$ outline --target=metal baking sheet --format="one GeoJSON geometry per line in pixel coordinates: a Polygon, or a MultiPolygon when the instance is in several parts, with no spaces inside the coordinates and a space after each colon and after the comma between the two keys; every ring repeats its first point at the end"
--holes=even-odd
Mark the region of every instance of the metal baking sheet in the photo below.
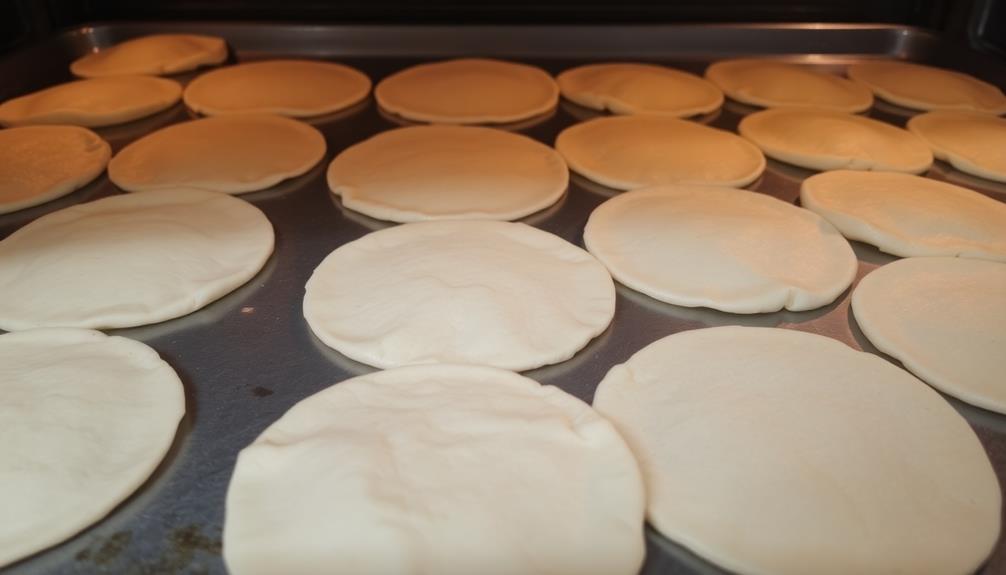
{"type": "MultiPolygon", "coordinates": [[[[270,189],[241,196],[265,211],[277,231],[276,252],[263,271],[245,286],[191,316],[146,327],[112,331],[150,344],[178,371],[186,386],[187,410],[172,451],[150,480],[109,516],[72,539],[5,569],[10,573],[225,573],[220,553],[226,489],[238,451],[298,401],[330,385],[372,370],[327,348],[312,335],[300,313],[304,284],[316,265],[334,248],[390,224],[347,211],[325,186],[324,171],[332,157],[351,144],[400,124],[370,101],[347,112],[313,122],[327,137],[328,152],[324,161],[307,174],[270,189]]],[[[772,55],[833,69],[864,58],[893,57],[957,68],[1006,86],[1005,64],[944,41],[924,30],[893,26],[797,25],[740,25],[569,27],[417,27],[167,23],[93,25],[72,30],[0,61],[0,100],[69,79],[68,62],[91,49],[149,33],[183,31],[221,35],[231,44],[233,61],[288,56],[331,58],[359,67],[375,81],[412,63],[463,54],[506,57],[541,66],[552,73],[586,62],[634,59],[658,62],[699,73],[714,59],[739,55],[772,55]]],[[[746,316],[666,305],[618,285],[616,317],[610,327],[571,360],[525,373],[542,383],[556,385],[588,402],[606,371],[652,341],[679,331],[717,325],[775,326],[829,335],[856,348],[878,353],[861,335],[849,310],[849,293],[819,310],[746,316]]],[[[582,246],[582,228],[591,210],[616,192],[573,175],[568,193],[556,206],[521,220],[582,246]]],[[[645,574],[710,574],[721,570],[653,532],[648,532],[645,574]]],[[[988,451],[1002,484],[1006,485],[1006,418],[947,398],[973,426],[988,451]]],[[[0,217],[0,238],[38,217],[67,206],[119,192],[104,177],[61,200],[0,217]]],[[[561,129],[597,114],[563,101],[552,115],[511,128],[551,145],[561,129]]],[[[802,179],[811,172],[769,160],[765,174],[748,188],[794,202],[802,179]]],[[[175,108],[129,124],[98,130],[116,149],[162,126],[191,117],[180,103],[175,108]]],[[[971,187],[1006,202],[1006,185],[969,177],[938,161],[927,176],[971,187]]],[[[699,120],[731,131],[751,108],[730,101],[720,111],[699,120]]],[[[864,244],[852,242],[859,259],[859,276],[893,259],[864,244]]],[[[879,102],[869,115],[902,126],[911,113],[879,102]]],[[[1002,540],[982,573],[1006,573],[1006,545],[1002,540]]]]}

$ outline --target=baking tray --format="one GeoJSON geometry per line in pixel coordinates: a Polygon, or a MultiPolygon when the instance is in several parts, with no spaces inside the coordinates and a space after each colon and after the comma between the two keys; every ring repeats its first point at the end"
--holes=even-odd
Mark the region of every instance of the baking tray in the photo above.
{"type": "MultiPolygon", "coordinates": [[[[242,196],[263,210],[276,228],[276,252],[263,271],[245,286],[193,315],[151,326],[111,331],[150,344],[180,375],[186,387],[187,411],[173,448],[151,479],[109,516],[71,540],[7,568],[8,573],[225,573],[220,553],[225,494],[237,453],[296,402],[344,379],[373,370],[323,346],[310,332],[300,312],[304,285],[316,265],[336,247],[390,224],[344,210],[327,188],[323,174],[331,158],[347,146],[399,124],[369,101],[348,112],[313,122],[327,137],[327,158],[307,174],[267,190],[242,196]]],[[[229,40],[232,61],[287,56],[337,59],[360,68],[376,82],[393,71],[421,61],[463,55],[499,56],[536,64],[553,73],[581,63],[629,59],[658,62],[698,73],[712,60],[739,55],[771,55],[839,70],[843,64],[869,58],[899,58],[961,69],[1004,87],[1006,64],[916,28],[866,25],[784,25],[432,27],[279,25],[232,23],[99,23],[69,30],[0,61],[0,100],[69,79],[68,62],[92,49],[153,32],[188,32],[218,35],[229,40]]],[[[781,312],[748,316],[664,304],[618,285],[616,316],[611,326],[571,360],[524,373],[544,384],[553,384],[588,402],[606,370],[658,338],[683,330],[722,325],[774,326],[828,335],[856,348],[878,353],[859,332],[849,308],[849,291],[829,306],[806,312],[781,312]]],[[[568,194],[555,206],[521,220],[582,246],[582,229],[591,210],[616,192],[572,176],[568,194]]],[[[724,572],[649,530],[644,573],[707,574],[724,572]]],[[[1006,486],[1006,417],[947,399],[973,426],[990,455],[1001,483],[1006,486]]],[[[61,200],[0,217],[0,238],[41,215],[118,192],[104,177],[61,200]]],[[[508,127],[551,145],[562,128],[598,114],[563,101],[554,113],[529,124],[508,127]]],[[[794,202],[802,179],[813,173],[769,160],[765,174],[748,188],[794,202]]],[[[98,130],[117,150],[141,135],[191,116],[181,106],[129,124],[98,130]]],[[[1006,186],[967,176],[938,161],[927,175],[969,187],[1006,202],[1006,186]]],[[[740,118],[754,109],[728,101],[721,111],[698,120],[734,131],[740,118]]],[[[866,245],[852,242],[859,261],[859,277],[894,258],[866,245]]],[[[903,127],[911,112],[878,102],[869,115],[903,127]]],[[[982,573],[1006,573],[1006,546],[1002,539],[982,573]]],[[[177,76],[184,83],[196,74],[177,76]]]]}

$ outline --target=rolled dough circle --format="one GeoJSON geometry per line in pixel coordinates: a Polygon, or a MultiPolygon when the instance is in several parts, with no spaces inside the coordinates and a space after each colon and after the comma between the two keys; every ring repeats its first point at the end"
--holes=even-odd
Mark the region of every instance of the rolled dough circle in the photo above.
{"type": "Polygon", "coordinates": [[[0,335],[0,391],[5,399],[0,404],[0,426],[5,436],[0,445],[0,474],[3,478],[0,502],[5,517],[0,523],[0,566],[7,565],[67,539],[104,517],[147,480],[168,452],[185,409],[183,386],[175,372],[150,348],[140,342],[87,330],[65,329],[42,329],[0,335]]]}
{"type": "Polygon", "coordinates": [[[769,108],[785,106],[814,107],[849,113],[865,111],[873,105],[873,95],[869,88],[863,84],[832,74],[801,65],[764,59],[732,59],[713,63],[705,72],[705,77],[721,89],[727,96],[742,103],[769,108]]]}
{"type": "Polygon", "coordinates": [[[121,76],[80,80],[61,84],[4,102],[0,107],[0,124],[11,126],[38,124],[67,124],[90,127],[97,127],[118,124],[142,118],[166,109],[178,102],[182,92],[181,85],[172,80],[145,76],[121,76]]]}
{"type": "Polygon", "coordinates": [[[822,216],[837,228],[846,238],[867,242],[890,254],[904,257],[917,256],[955,256],[1006,261],[1006,204],[965,188],[924,177],[890,172],[865,172],[841,170],[816,174],[802,182],[800,197],[802,206],[822,216]]]}
{"type": "Polygon", "coordinates": [[[581,401],[560,390],[502,370],[474,366],[436,365],[407,367],[360,376],[334,385],[298,403],[240,453],[227,496],[223,551],[228,570],[238,575],[286,573],[365,573],[512,574],[518,573],[637,574],[644,556],[643,520],[644,492],[636,461],[612,426],[581,401]]]}
{"type": "Polygon", "coordinates": [[[568,184],[568,170],[564,160],[555,150],[528,137],[491,128],[451,126],[416,126],[385,131],[342,152],[330,164],[327,175],[329,187],[349,209],[380,219],[402,222],[437,219],[479,219],[510,220],[523,217],[552,205],[564,194],[568,184]]]}
{"type": "Polygon", "coordinates": [[[37,219],[0,241],[0,328],[10,331],[41,327],[119,328],[150,324],[185,315],[205,306],[250,280],[264,265],[273,251],[274,233],[266,216],[251,204],[226,195],[198,190],[177,189],[113,196],[63,209],[37,219]]]}
{"type": "Polygon", "coordinates": [[[108,164],[109,177],[116,186],[133,192],[185,187],[236,194],[264,189],[287,179],[304,174],[321,160],[326,150],[325,138],[317,129],[296,120],[273,115],[226,115],[195,120],[172,125],[154,132],[126,146],[108,164]]]}
{"type": "Polygon", "coordinates": [[[832,302],[851,285],[857,270],[857,260],[849,244],[833,227],[817,215],[767,195],[728,188],[693,186],[664,186],[626,192],[604,202],[592,212],[584,230],[584,243],[589,251],[604,264],[615,279],[629,287],[661,301],[689,307],[708,307],[734,313],[760,313],[787,309],[797,311],[817,308],[832,302]]]}
{"type": "Polygon", "coordinates": [[[892,573],[934,574],[975,572],[996,545],[1000,529],[1001,495],[996,476],[982,446],[965,420],[942,398],[911,375],[881,359],[822,336],[783,329],[730,326],[681,332],[657,341],[610,370],[596,390],[594,408],[615,424],[639,460],[648,494],[647,518],[658,531],[728,570],[743,573],[807,574],[892,573]]]}
{"type": "Polygon", "coordinates": [[[932,165],[933,157],[925,142],[910,132],[886,123],[861,116],[810,108],[777,108],[757,112],[747,116],[739,123],[738,130],[741,135],[753,142],[768,156],[780,161],[815,170],[849,169],[919,173],[926,171],[932,165]]]}
{"type": "Polygon", "coordinates": [[[907,128],[923,139],[931,148],[936,158],[949,162],[954,168],[972,175],[1000,182],[1006,182],[1006,119],[983,114],[964,112],[932,112],[913,117],[908,121],[907,128]]]}
{"type": "Polygon", "coordinates": [[[88,129],[71,126],[28,126],[0,130],[0,215],[44,203],[66,195],[94,180],[104,171],[111,155],[111,149],[108,143],[88,129]]]}
{"type": "Polygon", "coordinates": [[[847,73],[849,77],[870,87],[878,97],[898,105],[919,110],[966,110],[996,115],[1006,114],[1006,96],[998,87],[961,72],[907,62],[889,61],[859,63],[849,66],[847,73]]]}
{"type": "Polygon", "coordinates": [[[244,63],[210,71],[201,75],[188,84],[183,97],[187,106],[198,113],[211,116],[238,113],[264,113],[295,117],[308,117],[336,112],[358,103],[368,96],[371,86],[369,78],[358,70],[338,63],[306,60],[270,60],[244,63]]]}
{"type": "Polygon", "coordinates": [[[375,90],[375,98],[380,106],[390,112],[411,120],[425,122],[459,124],[515,122],[546,113],[555,107],[558,101],[559,90],[551,76],[537,67],[497,60],[468,58],[451,60],[417,65],[395,73],[379,82],[375,90]]]}
{"type": "Polygon", "coordinates": [[[317,268],[305,287],[304,314],[310,328],[324,343],[356,361],[383,368],[429,363],[479,364],[520,371],[566,360],[609,326],[615,309],[615,288],[607,271],[590,254],[554,235],[523,224],[487,221],[438,221],[407,224],[374,232],[334,250],[317,268]]]}
{"type": "Polygon", "coordinates": [[[1003,375],[1006,371],[1006,355],[1003,351],[1006,338],[1006,263],[958,258],[927,257],[899,260],[876,269],[861,280],[853,294],[852,307],[857,322],[865,335],[877,348],[901,361],[906,368],[939,390],[974,405],[1001,413],[1006,413],[1006,389],[1003,385],[1003,375]]]}
{"type": "Polygon", "coordinates": [[[69,68],[74,75],[87,78],[129,75],[164,75],[185,72],[201,66],[221,63],[227,59],[227,46],[222,38],[202,35],[180,34],[159,34],[141,37],[123,42],[86,55],[74,61],[69,68]]]}
{"type": "Polygon", "coordinates": [[[723,94],[715,85],[693,74],[658,65],[631,63],[604,63],[580,66],[562,72],[556,79],[562,95],[577,104],[597,110],[609,110],[616,114],[660,114],[675,117],[684,117],[713,112],[723,104],[723,94]]]}
{"type": "Polygon", "coordinates": [[[756,146],[732,133],[684,120],[654,115],[634,115],[596,118],[567,128],[559,134],[555,146],[572,170],[597,183],[617,189],[630,189],[663,184],[693,184],[741,187],[751,183],[760,176],[765,167],[765,158],[756,146]]]}

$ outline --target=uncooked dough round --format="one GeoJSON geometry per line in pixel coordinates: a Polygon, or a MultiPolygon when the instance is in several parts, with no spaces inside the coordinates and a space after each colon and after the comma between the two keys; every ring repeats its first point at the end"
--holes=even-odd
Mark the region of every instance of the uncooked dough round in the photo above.
{"type": "Polygon", "coordinates": [[[456,59],[413,66],[390,76],[379,82],[375,90],[375,97],[380,106],[388,111],[408,119],[425,122],[458,124],[515,122],[545,113],[554,108],[558,102],[559,90],[552,77],[539,68],[522,64],[488,59],[456,59]]]}
{"type": "Polygon", "coordinates": [[[850,239],[867,242],[888,253],[899,256],[955,256],[1006,261],[1006,204],[965,188],[924,177],[890,172],[868,172],[839,170],[817,174],[803,181],[800,196],[802,206],[824,217],[850,239]]]}
{"type": "Polygon", "coordinates": [[[67,124],[90,127],[97,127],[118,124],[145,117],[171,107],[181,98],[182,86],[173,80],[141,76],[121,76],[117,77],[87,79],[64,83],[4,102],[0,107],[0,124],[11,126],[38,124],[67,124]]]}
{"type": "Polygon", "coordinates": [[[1006,369],[1006,263],[957,258],[928,257],[899,260],[876,269],[861,280],[853,294],[852,307],[857,322],[865,335],[877,348],[901,361],[905,367],[941,391],[974,405],[1001,413],[1006,413],[1006,388],[1003,384],[1006,369]]]}
{"type": "Polygon", "coordinates": [[[117,154],[108,165],[109,177],[116,186],[128,191],[145,191],[181,187],[187,187],[234,194],[260,190],[305,173],[321,160],[326,150],[325,138],[317,129],[296,120],[273,115],[228,115],[201,119],[172,125],[152,133],[128,145],[117,154]]]}
{"type": "Polygon", "coordinates": [[[201,75],[187,85],[184,95],[186,105],[198,113],[210,115],[241,113],[267,113],[295,117],[307,117],[336,112],[360,102],[370,93],[371,83],[369,78],[358,70],[338,63],[306,60],[267,60],[220,68],[201,75]]]}
{"type": "Polygon", "coordinates": [[[760,313],[787,309],[797,311],[813,309],[830,303],[849,287],[857,271],[857,259],[847,241],[831,225],[815,214],[764,194],[719,187],[685,186],[665,186],[625,192],[603,203],[592,212],[584,230],[584,242],[588,250],[606,266],[614,278],[629,287],[661,301],[689,307],[708,307],[734,313],[760,313]]]}
{"type": "Polygon", "coordinates": [[[615,310],[614,283],[605,268],[585,251],[552,234],[523,224],[487,221],[436,221],[406,224],[368,234],[335,250],[319,265],[305,287],[304,315],[313,332],[326,344],[354,360],[383,368],[426,363],[457,363],[486,365],[520,371],[566,360],[609,325],[615,310]]]}
{"type": "Polygon", "coordinates": [[[236,575],[288,573],[365,573],[510,574],[527,573],[636,575],[644,558],[644,490],[636,461],[616,430],[586,404],[561,390],[506,371],[476,366],[439,365],[408,367],[360,376],[334,385],[298,403],[240,453],[227,496],[223,551],[228,569],[236,575]]]}
{"type": "Polygon", "coordinates": [[[68,194],[97,178],[104,170],[111,155],[111,149],[108,143],[88,129],[70,126],[29,126],[0,130],[0,215],[40,204],[68,194]]]}
{"type": "Polygon", "coordinates": [[[617,189],[631,189],[662,184],[694,184],[742,187],[758,179],[765,167],[765,158],[756,146],[732,133],[684,120],[654,115],[635,115],[596,118],[567,128],[559,134],[555,146],[572,170],[597,183],[617,189]]]}
{"type": "Polygon", "coordinates": [[[153,350],[142,343],[89,330],[65,329],[45,329],[0,335],[0,425],[5,439],[0,444],[0,475],[3,479],[0,500],[4,520],[0,522],[0,567],[61,542],[104,517],[145,482],[169,450],[185,408],[183,386],[178,376],[153,350]]]}
{"type": "Polygon", "coordinates": [[[768,156],[780,161],[815,170],[849,169],[919,173],[926,171],[932,164],[933,156],[925,142],[910,132],[886,123],[857,115],[810,108],[777,108],[757,112],[742,119],[738,127],[739,133],[753,142],[768,156]]]}
{"type": "Polygon", "coordinates": [[[1006,119],[978,113],[958,112],[932,112],[913,117],[907,124],[908,129],[922,138],[931,148],[936,158],[949,162],[956,169],[976,176],[1001,182],[1006,182],[1006,119]]]}
{"type": "Polygon", "coordinates": [[[973,574],[996,545],[1000,529],[1001,495],[996,476],[979,440],[964,419],[937,394],[908,373],[875,356],[859,352],[827,337],[790,330],[731,326],[681,332],[652,343],[610,371],[597,388],[593,406],[616,425],[640,462],[648,495],[647,519],[658,531],[726,569],[740,573],[847,575],[852,573],[973,574]]]}
{"type": "Polygon", "coordinates": [[[563,96],[579,105],[598,110],[609,110],[616,114],[660,114],[675,117],[684,117],[712,112],[723,104],[723,93],[708,81],[689,73],[658,65],[630,63],[606,63],[585,65],[564,71],[555,79],[563,96]]]}
{"type": "Polygon", "coordinates": [[[141,37],[117,44],[86,55],[73,62],[70,67],[72,73],[78,76],[91,78],[96,77],[131,75],[159,75],[174,74],[192,70],[200,66],[222,63],[227,57],[227,46],[223,39],[211,36],[182,34],[160,34],[141,37]]]}
{"type": "Polygon", "coordinates": [[[10,331],[41,327],[119,328],[150,324],[185,315],[203,307],[248,281],[262,268],[272,252],[274,241],[273,229],[262,211],[245,201],[222,194],[198,190],[178,189],[114,196],[60,210],[33,221],[0,242],[0,328],[10,331]]]}
{"type": "Polygon", "coordinates": [[[528,137],[491,128],[452,126],[415,126],[386,131],[347,149],[338,155],[329,166],[327,178],[329,187],[349,209],[380,219],[402,222],[437,219],[479,219],[512,220],[537,212],[555,203],[565,192],[568,182],[568,170],[563,159],[555,150],[528,137]]]}
{"type": "Polygon", "coordinates": [[[735,59],[716,62],[707,68],[705,76],[731,98],[742,103],[765,107],[796,106],[807,106],[852,113],[865,111],[873,105],[873,95],[868,87],[863,84],[829,73],[820,71],[808,66],[763,59],[735,59]]]}
{"type": "Polygon", "coordinates": [[[876,61],[851,65],[847,71],[848,76],[869,86],[878,97],[898,105],[921,110],[967,110],[997,115],[1006,113],[1006,95],[997,87],[966,74],[950,70],[906,62],[892,61],[876,61]]]}

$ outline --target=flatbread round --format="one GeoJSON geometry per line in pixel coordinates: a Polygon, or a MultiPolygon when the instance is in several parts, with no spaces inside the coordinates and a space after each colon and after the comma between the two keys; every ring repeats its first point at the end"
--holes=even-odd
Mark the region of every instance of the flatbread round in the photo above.
{"type": "Polygon", "coordinates": [[[630,116],[602,117],[571,126],[560,133],[555,144],[556,150],[565,158],[571,169],[589,179],[606,186],[618,189],[630,189],[663,184],[693,184],[741,187],[751,183],[760,176],[765,167],[765,158],[756,146],[732,133],[684,120],[655,115],[634,115],[630,116]]]}
{"type": "Polygon", "coordinates": [[[142,191],[186,187],[236,194],[260,190],[305,173],[321,160],[326,150],[325,138],[318,130],[302,122],[274,115],[229,115],[201,119],[172,125],[152,133],[128,145],[117,154],[108,165],[109,177],[116,186],[128,191],[142,191]]]}
{"type": "Polygon", "coordinates": [[[713,63],[706,70],[705,77],[721,89],[732,99],[747,104],[771,108],[785,106],[814,107],[849,113],[865,111],[873,105],[873,95],[869,88],[863,84],[829,73],[820,71],[808,66],[763,59],[733,59],[713,63]]]}
{"type": "Polygon", "coordinates": [[[918,173],[926,171],[932,165],[933,157],[925,142],[910,132],[886,123],[861,116],[810,108],[777,108],[761,111],[747,116],[739,122],[738,130],[741,135],[753,142],[768,156],[780,161],[815,170],[832,170],[841,169],[887,171],[918,173]]]}
{"type": "Polygon", "coordinates": [[[665,186],[626,192],[606,201],[592,212],[583,233],[586,248],[606,266],[614,278],[627,286],[659,300],[688,307],[707,307],[735,313],[756,313],[777,311],[784,308],[796,311],[813,309],[830,303],[849,287],[857,272],[857,260],[847,241],[828,223],[815,214],[764,194],[726,188],[691,186],[665,186]]]}
{"type": "Polygon", "coordinates": [[[97,178],[104,170],[111,155],[111,149],[108,143],[88,129],[70,126],[31,126],[0,130],[0,215],[44,203],[66,195],[97,178]]]}
{"type": "Polygon", "coordinates": [[[451,126],[414,126],[386,131],[345,150],[332,161],[327,176],[329,187],[349,209],[380,219],[402,222],[437,219],[478,219],[513,220],[539,211],[555,203],[567,189],[568,170],[563,159],[555,150],[528,137],[491,128],[451,126]]]}
{"type": "Polygon", "coordinates": [[[70,69],[74,75],[87,78],[129,75],[164,75],[185,72],[202,66],[222,63],[227,57],[227,46],[222,38],[202,35],[180,34],[159,34],[145,36],[120,43],[83,56],[72,63],[70,69]]]}
{"type": "Polygon", "coordinates": [[[997,115],[1006,113],[1006,96],[998,87],[961,72],[906,62],[892,61],[876,61],[850,65],[847,71],[848,76],[870,87],[878,97],[901,106],[923,110],[965,110],[997,115]]]}
{"type": "Polygon", "coordinates": [[[178,189],[114,196],[60,210],[36,219],[0,242],[0,328],[10,331],[41,327],[119,328],[150,324],[185,315],[206,306],[251,279],[264,265],[272,252],[274,241],[273,229],[264,214],[251,204],[227,195],[197,190],[178,189]]]}
{"type": "Polygon", "coordinates": [[[633,456],[612,426],[581,401],[562,391],[506,371],[474,366],[439,365],[410,367],[365,375],[344,381],[301,401],[240,453],[227,496],[223,551],[228,570],[237,575],[288,573],[363,573],[514,574],[518,573],[637,574],[643,560],[643,485],[633,456]]]}
{"type": "Polygon", "coordinates": [[[801,205],[830,221],[846,238],[867,242],[888,253],[899,256],[955,256],[1006,261],[1006,205],[979,193],[952,184],[918,176],[888,172],[865,172],[840,170],[818,174],[803,181],[800,194],[801,205]]]}
{"type": "Polygon", "coordinates": [[[370,78],[354,68],[333,62],[302,60],[267,60],[220,68],[201,75],[187,85],[184,95],[185,104],[193,110],[204,115],[217,115],[239,113],[264,113],[295,117],[307,117],[337,112],[358,103],[368,96],[371,86],[370,78]]]}
{"type": "Polygon", "coordinates": [[[712,112],[723,104],[723,93],[708,81],[689,73],[658,65],[629,63],[606,63],[585,65],[564,71],[555,79],[563,96],[579,105],[598,110],[608,110],[616,114],[660,114],[675,117],[685,117],[712,112]]]}
{"type": "Polygon", "coordinates": [[[67,124],[90,127],[108,126],[142,118],[166,109],[178,102],[182,92],[181,85],[172,80],[142,76],[122,76],[118,77],[87,79],[64,83],[4,102],[0,107],[0,124],[11,126],[38,124],[67,124]]]}
{"type": "Polygon", "coordinates": [[[977,406],[1006,414],[1006,388],[1003,384],[1006,371],[1006,356],[1003,352],[1006,332],[1006,263],[956,258],[928,257],[904,259],[885,265],[867,275],[853,292],[852,307],[857,322],[865,335],[877,348],[901,361],[905,367],[941,391],[977,406]]]}
{"type": "Polygon", "coordinates": [[[321,341],[354,360],[383,368],[426,363],[458,363],[486,365],[519,371],[566,360],[609,325],[614,315],[615,295],[613,283],[605,268],[585,251],[552,234],[522,224],[486,221],[438,221],[407,224],[374,232],[338,248],[321,263],[307,283],[304,307],[305,319],[321,341]]]}
{"type": "Polygon", "coordinates": [[[391,75],[380,82],[375,89],[375,97],[380,106],[390,112],[412,120],[425,122],[459,124],[515,122],[545,113],[554,108],[558,102],[559,90],[552,77],[539,68],[522,64],[488,59],[456,59],[414,66],[391,75]]]}
{"type": "Polygon", "coordinates": [[[972,175],[1001,182],[1006,182],[1006,119],[983,114],[964,112],[932,112],[911,118],[907,125],[908,129],[923,139],[931,148],[936,158],[949,162],[954,168],[972,175]]]}
{"type": "Polygon", "coordinates": [[[0,500],[4,520],[0,522],[0,567],[63,541],[104,517],[146,481],[170,448],[186,405],[180,377],[150,348],[142,343],[89,330],[44,329],[0,335],[0,425],[5,439],[0,444],[0,477],[4,477],[0,500]]]}
{"type": "Polygon", "coordinates": [[[115,75],[160,75],[177,73],[194,69],[202,65],[217,64],[227,59],[227,45],[222,38],[192,34],[154,34],[125,41],[78,58],[69,65],[69,70],[75,75],[83,77],[101,77],[115,75]]]}
{"type": "Polygon", "coordinates": [[[790,574],[908,573],[919,574],[974,573],[996,545],[1000,529],[1001,495],[996,476],[979,440],[964,419],[937,394],[909,374],[875,356],[857,351],[826,337],[789,330],[733,326],[680,332],[651,344],[611,370],[597,388],[593,406],[615,424],[639,460],[647,488],[647,520],[660,532],[732,572],[790,574]]]}

